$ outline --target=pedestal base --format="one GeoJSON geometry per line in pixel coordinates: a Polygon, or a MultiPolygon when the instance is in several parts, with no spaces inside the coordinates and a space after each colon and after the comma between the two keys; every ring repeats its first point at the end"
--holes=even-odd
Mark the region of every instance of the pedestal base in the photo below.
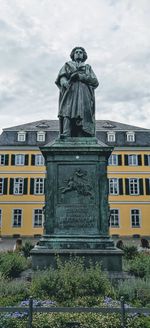
{"type": "Polygon", "coordinates": [[[101,263],[103,269],[116,272],[122,271],[122,258],[123,252],[119,250],[116,248],[112,250],[101,250],[73,249],[72,250],[66,249],[50,249],[36,246],[32,251],[32,263],[33,269],[42,269],[46,268],[50,266],[54,268],[58,267],[57,266],[57,256],[60,256],[59,257],[62,262],[74,257],[82,258],[86,267],[88,267],[89,263],[101,263]]]}

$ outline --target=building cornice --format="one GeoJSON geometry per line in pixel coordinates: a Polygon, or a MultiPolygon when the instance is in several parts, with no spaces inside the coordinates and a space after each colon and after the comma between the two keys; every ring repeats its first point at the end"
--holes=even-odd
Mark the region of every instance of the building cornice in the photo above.
{"type": "Polygon", "coordinates": [[[1,174],[5,175],[4,174],[8,175],[13,174],[18,174],[16,175],[21,174],[21,175],[28,174],[32,174],[30,175],[37,174],[45,174],[48,172],[44,171],[23,171],[15,170],[17,171],[12,171],[8,170],[10,171],[6,170],[8,171],[0,171],[0,175],[1,174]]]}
{"type": "Polygon", "coordinates": [[[7,146],[2,146],[1,144],[0,149],[1,150],[12,150],[10,151],[15,150],[21,150],[21,151],[25,150],[29,151],[27,150],[40,150],[39,147],[40,146],[23,146],[25,145],[21,146],[17,146],[15,145],[9,146],[11,145],[7,146]]]}
{"type": "Polygon", "coordinates": [[[147,150],[145,151],[149,150],[150,152],[150,146],[144,146],[138,145],[140,146],[135,145],[137,146],[119,146],[121,147],[117,146],[114,146],[114,150],[112,151],[129,151],[127,150],[132,151],[142,151],[147,150]]]}
{"type": "Polygon", "coordinates": [[[144,204],[149,205],[150,203],[150,201],[109,201],[109,204],[136,204],[134,205],[140,204],[144,204]]]}
{"type": "Polygon", "coordinates": [[[116,172],[114,171],[110,171],[110,170],[107,172],[108,176],[112,174],[123,175],[149,175],[150,177],[150,171],[119,171],[121,172],[117,171],[116,172]]]}

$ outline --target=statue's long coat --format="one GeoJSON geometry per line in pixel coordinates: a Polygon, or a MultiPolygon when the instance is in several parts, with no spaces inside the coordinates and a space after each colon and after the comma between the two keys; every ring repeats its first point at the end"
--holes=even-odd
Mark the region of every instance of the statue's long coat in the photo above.
{"type": "Polygon", "coordinates": [[[60,71],[56,81],[56,83],[60,90],[59,105],[59,111],[58,115],[60,118],[67,117],[71,119],[76,119],[81,122],[82,128],[83,131],[91,135],[95,135],[95,101],[94,90],[98,85],[98,81],[90,65],[82,63],[79,64],[75,62],[71,61],[65,64],[60,71]],[[66,89],[62,87],[60,81],[62,77],[66,78],[69,82],[69,87],[66,89]],[[72,75],[76,72],[82,75],[82,82],[78,80],[76,81],[71,80],[72,75]]]}

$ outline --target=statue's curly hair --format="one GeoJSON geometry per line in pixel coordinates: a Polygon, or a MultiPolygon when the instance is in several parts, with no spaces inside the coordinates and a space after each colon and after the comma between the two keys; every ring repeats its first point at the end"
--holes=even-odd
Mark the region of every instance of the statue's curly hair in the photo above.
{"type": "Polygon", "coordinates": [[[86,52],[84,48],[79,46],[74,48],[73,48],[70,55],[71,59],[74,60],[74,54],[76,50],[77,49],[81,49],[83,52],[83,62],[86,61],[86,60],[88,57],[86,52]]]}

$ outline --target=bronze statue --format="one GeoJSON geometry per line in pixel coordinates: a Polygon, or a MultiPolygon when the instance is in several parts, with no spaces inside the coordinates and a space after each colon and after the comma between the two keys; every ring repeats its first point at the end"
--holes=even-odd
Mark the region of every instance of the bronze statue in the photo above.
{"type": "Polygon", "coordinates": [[[56,80],[56,85],[60,88],[59,107],[59,111],[58,115],[60,124],[60,136],[75,137],[91,137],[95,135],[95,101],[94,90],[99,84],[97,79],[90,65],[85,63],[87,58],[87,54],[84,48],[80,47],[75,47],[72,51],[70,55],[72,61],[66,62],[64,66],[62,67],[56,80]]]}

